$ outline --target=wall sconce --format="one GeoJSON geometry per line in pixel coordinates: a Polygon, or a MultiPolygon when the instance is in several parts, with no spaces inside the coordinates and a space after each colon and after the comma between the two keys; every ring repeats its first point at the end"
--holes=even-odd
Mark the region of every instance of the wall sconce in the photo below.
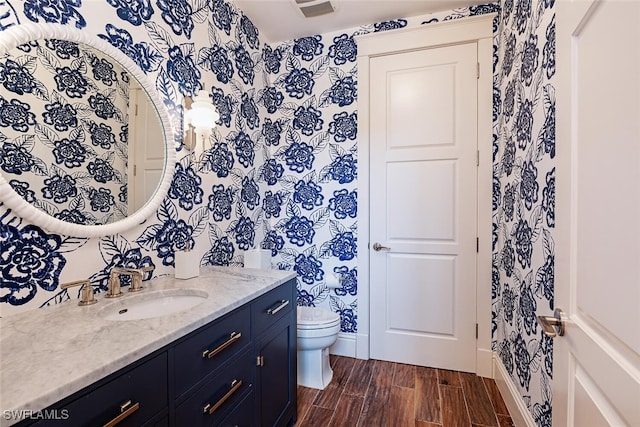
{"type": "Polygon", "coordinates": [[[188,97],[184,97],[184,142],[185,148],[191,152],[196,164],[200,162],[204,152],[208,149],[209,141],[212,131],[220,117],[206,90],[200,90],[194,98],[188,97]]]}

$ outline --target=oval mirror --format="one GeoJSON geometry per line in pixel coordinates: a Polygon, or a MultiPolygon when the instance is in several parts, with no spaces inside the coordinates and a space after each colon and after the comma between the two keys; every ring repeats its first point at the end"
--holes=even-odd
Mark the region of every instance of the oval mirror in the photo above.
{"type": "Polygon", "coordinates": [[[109,44],[73,28],[56,24],[28,24],[9,28],[0,34],[0,199],[16,214],[47,230],[77,237],[94,237],[119,233],[140,223],[153,213],[166,195],[173,175],[175,151],[167,142],[174,140],[165,107],[155,94],[153,85],[132,60],[109,44]]]}

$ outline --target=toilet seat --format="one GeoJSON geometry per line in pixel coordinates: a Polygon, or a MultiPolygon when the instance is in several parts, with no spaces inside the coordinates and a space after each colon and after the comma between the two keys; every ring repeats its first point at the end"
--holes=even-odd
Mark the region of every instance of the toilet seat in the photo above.
{"type": "Polygon", "coordinates": [[[297,308],[297,327],[299,330],[322,329],[330,329],[340,325],[340,316],[336,313],[326,310],[313,307],[299,306],[297,308]]]}

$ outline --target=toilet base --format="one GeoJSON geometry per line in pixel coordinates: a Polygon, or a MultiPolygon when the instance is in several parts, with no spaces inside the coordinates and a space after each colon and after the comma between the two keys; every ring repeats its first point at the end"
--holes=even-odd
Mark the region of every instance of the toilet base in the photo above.
{"type": "Polygon", "coordinates": [[[298,385],[310,388],[323,390],[331,381],[333,376],[333,372],[330,365],[329,354],[329,348],[310,350],[298,350],[297,355],[297,381],[298,385]]]}

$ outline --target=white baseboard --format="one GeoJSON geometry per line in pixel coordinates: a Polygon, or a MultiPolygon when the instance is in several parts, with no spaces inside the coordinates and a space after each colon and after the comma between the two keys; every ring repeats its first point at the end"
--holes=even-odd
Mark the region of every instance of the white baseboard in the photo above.
{"type": "Polygon", "coordinates": [[[479,376],[489,378],[494,378],[493,367],[493,353],[491,350],[478,348],[476,354],[476,374],[479,376]]]}
{"type": "MultiPolygon", "coordinates": [[[[356,334],[339,332],[336,343],[330,347],[330,353],[336,355],[365,359],[369,359],[368,334],[356,334]]],[[[477,349],[477,375],[489,378],[494,378],[494,368],[493,364],[494,356],[492,351],[484,349],[477,349]]]]}
{"type": "Polygon", "coordinates": [[[494,353],[493,357],[494,373],[494,378],[511,416],[513,422],[516,427],[536,427],[536,424],[511,379],[502,362],[498,356],[494,353]]]}
{"type": "Polygon", "coordinates": [[[335,344],[330,347],[330,354],[351,357],[356,357],[356,335],[352,333],[345,333],[339,332],[337,340],[335,344]]]}
{"type": "Polygon", "coordinates": [[[355,357],[360,359],[364,359],[366,360],[370,358],[369,349],[369,334],[357,333],[356,336],[356,352],[355,357]]]}

